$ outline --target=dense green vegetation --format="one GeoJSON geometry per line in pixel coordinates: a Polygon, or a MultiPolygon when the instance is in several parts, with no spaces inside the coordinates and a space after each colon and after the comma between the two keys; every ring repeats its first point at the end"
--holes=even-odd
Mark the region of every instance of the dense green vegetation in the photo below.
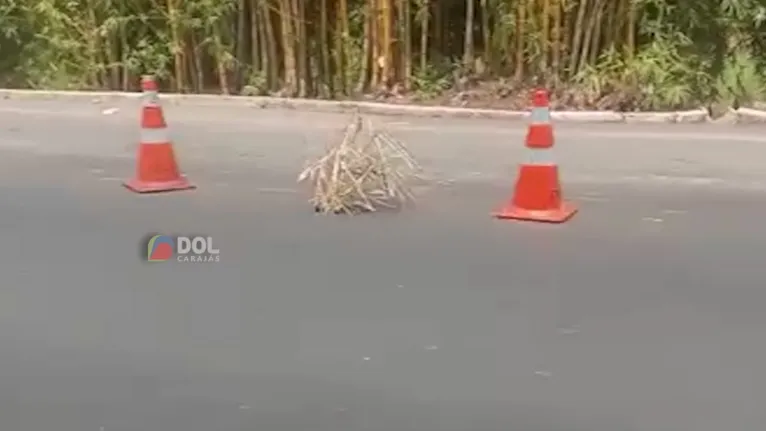
{"type": "Polygon", "coordinates": [[[766,94],[761,62],[766,59],[766,0],[130,0],[5,0],[0,3],[0,86],[25,88],[134,90],[140,74],[156,73],[166,88],[174,91],[331,98],[351,98],[366,94],[382,98],[404,95],[424,100],[475,92],[476,96],[508,101],[533,84],[550,86],[561,103],[575,107],[595,107],[631,110],[746,104],[766,94]]]}

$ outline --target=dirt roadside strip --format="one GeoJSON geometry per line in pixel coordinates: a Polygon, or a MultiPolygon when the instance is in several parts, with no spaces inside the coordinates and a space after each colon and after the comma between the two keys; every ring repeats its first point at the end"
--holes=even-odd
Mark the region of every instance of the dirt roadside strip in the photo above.
{"type": "MultiPolygon", "coordinates": [[[[428,106],[349,101],[336,101],[266,97],[210,95],[197,95],[162,93],[163,100],[176,105],[189,105],[206,106],[225,105],[230,107],[238,105],[254,109],[281,109],[330,113],[347,113],[355,111],[370,115],[389,116],[401,116],[435,118],[470,118],[508,120],[517,120],[527,118],[529,113],[525,111],[516,111],[435,106],[428,106]]],[[[720,118],[712,119],[707,109],[701,108],[696,110],[667,112],[633,112],[625,113],[613,111],[552,111],[552,118],[557,121],[581,123],[620,123],[633,124],[640,123],[661,124],[719,123],[724,124],[751,123],[766,123],[766,111],[747,108],[733,109],[720,118]]],[[[102,104],[111,101],[140,98],[141,93],[116,92],[90,92],[0,89],[0,99],[9,100],[33,99],[38,100],[59,100],[82,101],[102,104]]]]}

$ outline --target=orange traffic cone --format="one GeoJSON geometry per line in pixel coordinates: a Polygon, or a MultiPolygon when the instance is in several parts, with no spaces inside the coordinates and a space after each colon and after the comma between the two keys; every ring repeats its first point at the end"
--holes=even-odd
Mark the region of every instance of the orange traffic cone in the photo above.
{"type": "Polygon", "coordinates": [[[546,90],[539,90],[534,93],[531,120],[525,142],[528,158],[520,167],[513,197],[500,211],[493,215],[498,218],[555,223],[565,222],[578,211],[572,204],[562,201],[562,195],[558,173],[558,167],[553,157],[554,135],[551,123],[548,96],[546,90]]]}
{"type": "Polygon", "coordinates": [[[150,76],[144,76],[141,83],[144,96],[141,117],[141,132],[137,159],[136,174],[134,178],[124,183],[125,187],[137,193],[152,193],[191,189],[196,188],[185,177],[180,174],[175,158],[173,147],[158,97],[158,87],[154,78],[150,76]]]}

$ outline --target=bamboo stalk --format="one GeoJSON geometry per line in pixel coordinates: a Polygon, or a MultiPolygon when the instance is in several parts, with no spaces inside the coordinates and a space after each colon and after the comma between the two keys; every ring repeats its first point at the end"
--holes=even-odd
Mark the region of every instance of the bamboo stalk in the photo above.
{"type": "Polygon", "coordinates": [[[279,78],[279,61],[277,40],[275,26],[276,21],[272,20],[270,0],[256,0],[259,4],[259,18],[260,26],[264,42],[264,61],[266,65],[267,76],[269,87],[273,88],[277,85],[279,78]]]}
{"type": "Polygon", "coordinates": [[[482,35],[484,63],[490,67],[494,66],[494,59],[491,40],[490,16],[491,12],[488,0],[480,0],[481,27],[482,35]]]}
{"type": "Polygon", "coordinates": [[[180,23],[179,0],[167,0],[167,10],[171,28],[171,48],[174,58],[174,87],[176,91],[182,91],[186,86],[184,79],[184,50],[181,33],[180,23]]]}
{"type": "Polygon", "coordinates": [[[577,16],[573,29],[572,42],[570,53],[569,72],[573,75],[577,73],[580,56],[582,47],[586,43],[584,42],[585,34],[585,27],[584,29],[586,14],[588,8],[589,0],[580,0],[577,16]]]}
{"type": "Polygon", "coordinates": [[[464,71],[469,72],[473,69],[474,57],[474,37],[473,26],[475,9],[474,8],[474,0],[466,0],[466,12],[464,25],[465,27],[464,35],[463,62],[464,71]]]}
{"type": "Polygon", "coordinates": [[[321,0],[319,5],[320,11],[320,23],[319,27],[320,41],[321,73],[324,78],[323,81],[328,87],[330,95],[334,95],[335,91],[334,81],[332,78],[330,47],[329,37],[328,10],[329,6],[327,0],[321,0]]]}
{"type": "Polygon", "coordinates": [[[548,60],[552,55],[553,45],[554,43],[551,32],[551,17],[553,14],[551,0],[542,0],[542,29],[543,51],[541,57],[541,68],[542,72],[547,73],[548,71],[548,60]]]}
{"type": "Polygon", "coordinates": [[[379,65],[381,70],[381,78],[382,84],[387,86],[391,84],[392,78],[392,65],[393,61],[392,48],[392,32],[391,27],[392,15],[391,0],[379,0],[380,12],[379,11],[380,24],[380,30],[381,36],[380,41],[381,45],[381,49],[379,65]]]}
{"type": "Polygon", "coordinates": [[[255,72],[259,73],[263,72],[263,64],[265,61],[262,54],[263,50],[262,45],[264,41],[263,41],[260,30],[264,27],[263,26],[259,19],[258,8],[258,0],[250,0],[248,9],[249,15],[250,45],[250,54],[253,68],[255,72]]]}
{"type": "Polygon", "coordinates": [[[280,0],[279,7],[279,13],[281,25],[281,37],[283,57],[284,75],[284,87],[288,96],[295,96],[297,93],[297,85],[298,76],[295,52],[295,36],[291,11],[292,9],[292,4],[291,0],[280,0]]]}
{"type": "Polygon", "coordinates": [[[430,0],[421,0],[421,5],[419,10],[421,31],[420,38],[420,70],[425,71],[428,64],[430,48],[429,43],[430,9],[430,0]]]}
{"type": "Polygon", "coordinates": [[[553,20],[553,28],[551,36],[552,44],[552,53],[551,57],[552,67],[552,73],[557,85],[558,85],[560,77],[560,66],[562,54],[562,11],[564,0],[553,0],[552,6],[553,20]]]}
{"type": "Polygon", "coordinates": [[[515,77],[516,81],[522,81],[524,77],[525,65],[525,45],[526,32],[525,32],[527,12],[527,5],[525,0],[519,0],[517,8],[516,15],[515,54],[515,77]]]}

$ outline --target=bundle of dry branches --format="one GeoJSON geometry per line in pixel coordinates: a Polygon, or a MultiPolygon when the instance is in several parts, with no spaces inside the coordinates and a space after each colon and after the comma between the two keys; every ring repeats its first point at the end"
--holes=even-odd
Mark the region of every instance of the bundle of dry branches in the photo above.
{"type": "Polygon", "coordinates": [[[399,208],[405,204],[415,200],[410,188],[410,181],[416,178],[420,171],[420,167],[402,143],[383,131],[376,131],[369,120],[365,121],[357,114],[346,128],[341,141],[329,145],[324,156],[309,164],[298,178],[299,182],[309,181],[313,187],[313,196],[310,200],[316,212],[356,214],[363,212],[373,212],[384,208],[391,209],[399,208]]]}

